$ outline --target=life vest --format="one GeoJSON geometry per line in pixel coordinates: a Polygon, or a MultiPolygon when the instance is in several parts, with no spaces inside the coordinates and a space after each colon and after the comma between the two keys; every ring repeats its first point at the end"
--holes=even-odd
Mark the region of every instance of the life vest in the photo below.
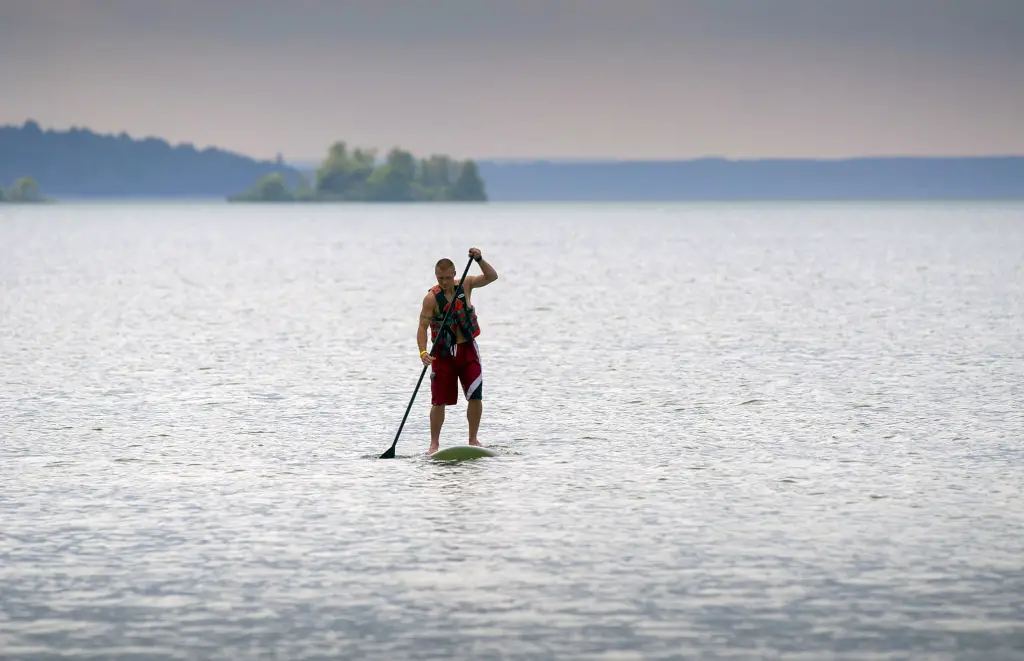
{"type": "MultiPolygon", "coordinates": [[[[460,330],[464,338],[471,339],[480,335],[480,329],[474,306],[466,304],[465,291],[461,289],[455,301],[455,307],[448,316],[446,327],[441,335],[441,347],[448,351],[456,346],[456,328],[460,330]]],[[[436,285],[429,290],[435,297],[437,304],[438,314],[430,318],[431,340],[435,341],[441,329],[441,324],[449,304],[439,285],[436,285]]]]}

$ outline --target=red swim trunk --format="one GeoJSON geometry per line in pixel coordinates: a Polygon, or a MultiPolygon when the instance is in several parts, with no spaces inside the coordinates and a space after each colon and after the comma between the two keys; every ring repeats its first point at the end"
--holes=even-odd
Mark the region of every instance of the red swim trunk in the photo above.
{"type": "Polygon", "coordinates": [[[431,404],[436,405],[456,405],[458,396],[458,385],[460,381],[466,400],[482,400],[482,372],[475,341],[468,341],[457,345],[455,354],[438,347],[438,354],[432,365],[431,378],[431,404]]]}

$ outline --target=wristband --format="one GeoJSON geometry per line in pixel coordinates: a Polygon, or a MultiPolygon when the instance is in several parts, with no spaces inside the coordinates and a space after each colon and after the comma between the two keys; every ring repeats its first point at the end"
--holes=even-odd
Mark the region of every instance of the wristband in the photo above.
{"type": "Polygon", "coordinates": [[[419,355],[421,357],[425,354],[429,353],[428,352],[427,350],[422,350],[419,355]]]}

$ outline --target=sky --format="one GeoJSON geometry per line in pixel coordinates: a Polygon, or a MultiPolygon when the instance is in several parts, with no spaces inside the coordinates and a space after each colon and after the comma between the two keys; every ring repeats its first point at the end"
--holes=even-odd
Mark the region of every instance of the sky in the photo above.
{"type": "Polygon", "coordinates": [[[441,152],[458,158],[673,159],[700,158],[838,158],[858,156],[1024,154],[1024,0],[288,0],[0,0],[0,124],[20,124],[31,118],[47,129],[81,128],[218,147],[256,157],[318,162],[334,141],[384,151],[398,145],[420,156],[441,152]]]}

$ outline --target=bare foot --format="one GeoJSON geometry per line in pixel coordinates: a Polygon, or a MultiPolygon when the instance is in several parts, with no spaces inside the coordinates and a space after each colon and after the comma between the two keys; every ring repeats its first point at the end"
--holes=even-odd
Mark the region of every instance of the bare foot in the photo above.
{"type": "Polygon", "coordinates": [[[439,448],[438,444],[431,444],[428,449],[426,453],[427,455],[431,455],[436,452],[437,452],[439,448]]]}
{"type": "Polygon", "coordinates": [[[469,441],[469,445],[473,446],[482,447],[483,447],[481,443],[477,440],[474,439],[469,441]]]}

